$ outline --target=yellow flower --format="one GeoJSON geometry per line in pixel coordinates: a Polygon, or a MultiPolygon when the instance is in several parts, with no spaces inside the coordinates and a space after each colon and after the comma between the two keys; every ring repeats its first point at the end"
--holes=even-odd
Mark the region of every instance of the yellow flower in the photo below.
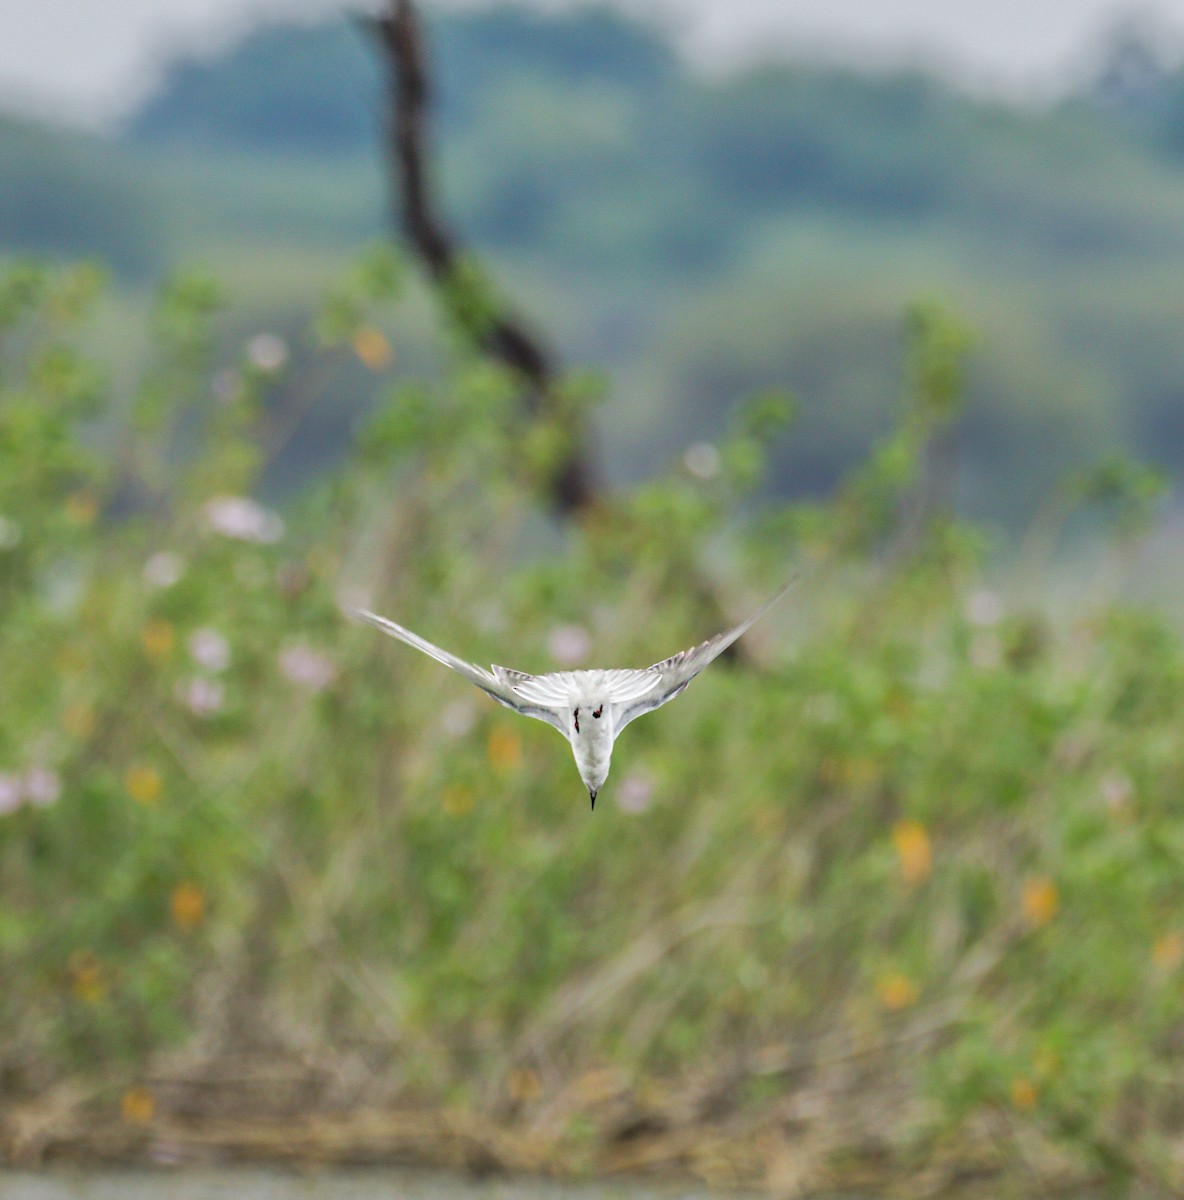
{"type": "Polygon", "coordinates": [[[135,1125],[146,1125],[152,1121],[155,1111],[155,1099],[152,1092],[139,1086],[126,1091],[121,1099],[120,1109],[124,1122],[135,1125]]]}
{"type": "Polygon", "coordinates": [[[513,1099],[519,1101],[529,1101],[535,1099],[541,1094],[542,1088],[541,1080],[536,1072],[529,1068],[518,1068],[511,1073],[508,1082],[508,1090],[513,1099]]]}
{"type": "Polygon", "coordinates": [[[1032,1061],[1034,1073],[1038,1079],[1048,1079],[1058,1074],[1061,1066],[1060,1057],[1056,1050],[1049,1047],[1041,1047],[1034,1053],[1032,1061]]]}
{"type": "Polygon", "coordinates": [[[80,702],[68,706],[63,712],[61,720],[63,729],[72,736],[81,740],[88,738],[93,734],[95,727],[95,715],[93,707],[86,703],[80,702]]]}
{"type": "Polygon", "coordinates": [[[930,840],[924,826],[915,820],[902,820],[895,825],[892,831],[892,839],[898,855],[902,877],[906,885],[913,886],[925,880],[930,874],[932,857],[930,840]]]}
{"type": "Polygon", "coordinates": [[[1048,923],[1056,914],[1060,905],[1059,892],[1054,882],[1046,877],[1032,877],[1025,882],[1022,897],[1022,905],[1024,916],[1032,927],[1040,927],[1048,923]]]}
{"type": "Polygon", "coordinates": [[[141,638],[144,649],[150,658],[159,662],[167,660],[172,654],[175,643],[175,633],[171,624],[160,618],[153,618],[146,623],[142,631],[141,638]]]}
{"type": "Polygon", "coordinates": [[[491,766],[498,771],[508,771],[517,767],[521,760],[521,743],[517,733],[500,726],[492,731],[488,739],[487,754],[491,766]]]}
{"type": "Polygon", "coordinates": [[[362,326],[354,335],[351,343],[359,359],[371,370],[378,370],[390,364],[394,356],[392,347],[384,334],[374,326],[362,326]]]}
{"type": "Polygon", "coordinates": [[[1184,959],[1184,935],[1179,932],[1170,932],[1159,937],[1155,942],[1152,953],[1152,959],[1155,966],[1164,971],[1174,971],[1184,959]]]}
{"type": "Polygon", "coordinates": [[[80,491],[72,494],[66,499],[65,510],[67,518],[73,523],[79,525],[88,525],[94,520],[98,512],[98,501],[92,493],[85,491],[80,491]]]}
{"type": "Polygon", "coordinates": [[[1031,1111],[1036,1107],[1038,1096],[1036,1088],[1030,1080],[1024,1077],[1017,1077],[1012,1080],[1010,1087],[1011,1100],[1015,1108],[1024,1111],[1031,1111]]]}
{"type": "Polygon", "coordinates": [[[188,931],[202,923],[205,913],[205,896],[201,889],[191,882],[183,882],[174,888],[170,897],[170,909],[173,921],[181,930],[188,931]]]}
{"type": "Polygon", "coordinates": [[[457,817],[466,815],[474,808],[475,798],[473,792],[469,788],[462,786],[453,786],[444,791],[441,802],[444,812],[450,816],[457,817]]]}
{"type": "Polygon", "coordinates": [[[105,973],[100,963],[89,953],[74,955],[69,966],[72,990],[77,997],[86,1003],[98,1003],[106,996],[108,988],[105,973]]]}
{"type": "Polygon", "coordinates": [[[159,799],[163,789],[163,783],[159,772],[153,767],[141,763],[131,767],[125,776],[124,782],[126,790],[133,800],[144,805],[154,805],[159,799]]]}
{"type": "Polygon", "coordinates": [[[916,1003],[919,993],[917,985],[906,976],[898,972],[891,972],[881,976],[876,982],[876,994],[881,1004],[890,1011],[897,1011],[911,1006],[916,1003]]]}

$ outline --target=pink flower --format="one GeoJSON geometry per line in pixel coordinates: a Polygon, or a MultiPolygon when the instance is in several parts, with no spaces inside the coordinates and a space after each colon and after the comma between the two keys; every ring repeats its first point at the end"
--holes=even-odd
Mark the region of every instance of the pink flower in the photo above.
{"type": "Polygon", "coordinates": [[[0,774],[0,815],[12,813],[20,807],[24,800],[22,783],[19,777],[10,773],[0,774]]]}
{"type": "Polygon", "coordinates": [[[589,633],[583,626],[572,624],[557,627],[549,634],[548,647],[553,658],[559,663],[566,666],[574,666],[586,660],[591,648],[591,639],[589,633]]]}
{"type": "Polygon", "coordinates": [[[284,529],[283,521],[278,515],[266,509],[250,498],[237,496],[220,496],[212,499],[204,505],[203,514],[208,525],[212,530],[225,536],[244,541],[259,543],[274,543],[282,536],[284,529]]]}
{"type": "Polygon", "coordinates": [[[222,708],[224,701],[224,689],[221,682],[203,677],[195,677],[178,685],[178,696],[196,716],[205,717],[217,712],[222,708]]]}
{"type": "Polygon", "coordinates": [[[37,807],[46,807],[56,802],[61,792],[61,782],[57,773],[47,768],[38,766],[31,768],[26,772],[23,783],[23,794],[28,803],[37,807]]]}
{"type": "Polygon", "coordinates": [[[322,691],[334,681],[337,675],[337,665],[325,654],[303,643],[296,643],[281,650],[278,661],[281,672],[290,682],[314,692],[322,691]]]}
{"type": "Polygon", "coordinates": [[[225,637],[211,628],[201,628],[193,633],[189,639],[188,644],[190,655],[198,665],[211,672],[217,673],[226,669],[230,661],[229,645],[225,637]]]}
{"type": "Polygon", "coordinates": [[[622,811],[633,814],[639,814],[648,810],[652,802],[654,791],[654,783],[649,775],[639,771],[634,771],[626,775],[619,788],[616,797],[618,806],[622,811]]]}

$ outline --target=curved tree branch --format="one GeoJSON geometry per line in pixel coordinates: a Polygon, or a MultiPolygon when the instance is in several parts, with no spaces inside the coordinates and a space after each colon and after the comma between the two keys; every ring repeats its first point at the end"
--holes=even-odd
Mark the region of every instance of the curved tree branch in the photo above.
{"type": "MultiPolygon", "coordinates": [[[[398,217],[404,237],[438,288],[445,289],[456,279],[462,256],[453,237],[440,220],[432,192],[425,131],[430,90],[422,31],[413,0],[391,0],[385,14],[364,20],[382,55],[388,80],[387,113],[388,158],[392,197],[397,199],[398,217]]],[[[533,333],[504,311],[495,311],[465,322],[466,332],[481,351],[510,369],[523,383],[523,403],[530,416],[550,416],[558,375],[550,353],[533,333]]],[[[547,480],[549,498],[559,515],[574,518],[590,508],[597,501],[599,488],[583,428],[569,429],[568,449],[547,480]]]]}

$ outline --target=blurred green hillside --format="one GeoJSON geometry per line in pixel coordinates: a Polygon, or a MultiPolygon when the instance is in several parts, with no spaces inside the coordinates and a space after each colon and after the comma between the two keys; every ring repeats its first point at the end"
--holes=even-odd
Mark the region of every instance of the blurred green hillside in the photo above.
{"type": "MultiPolygon", "coordinates": [[[[659,33],[598,11],[551,18],[509,8],[436,18],[431,30],[438,106],[435,131],[445,209],[525,313],[536,317],[567,363],[605,369],[611,384],[598,431],[606,472],[616,482],[642,477],[689,443],[718,437],[741,398],[769,385],[789,387],[799,399],[797,428],[773,464],[771,487],[783,494],[818,493],[863,455],[896,418],[900,312],[916,296],[948,300],[981,335],[959,449],[964,506],[974,513],[1023,523],[1063,470],[1120,446],[1180,473],[1184,440],[1184,158],[1178,133],[1184,76],[1132,67],[1132,47],[1119,44],[1094,93],[1046,110],[1009,108],[972,99],[919,74],[870,75],[801,63],[706,79],[688,70],[659,33]]],[[[361,30],[342,24],[264,28],[216,57],[175,61],[157,92],[117,137],[89,137],[11,119],[0,124],[0,245],[5,251],[98,256],[117,270],[124,308],[107,323],[110,344],[136,358],[126,316],[153,282],[179,264],[201,264],[229,283],[236,316],[228,340],[254,330],[296,331],[353,249],[387,228],[378,69],[361,30]]],[[[376,385],[361,371],[335,413],[309,424],[291,387],[273,402],[293,409],[293,430],[268,475],[270,490],[288,489],[337,456],[376,385]]],[[[423,368],[440,347],[422,295],[395,338],[395,366],[423,368]]]]}

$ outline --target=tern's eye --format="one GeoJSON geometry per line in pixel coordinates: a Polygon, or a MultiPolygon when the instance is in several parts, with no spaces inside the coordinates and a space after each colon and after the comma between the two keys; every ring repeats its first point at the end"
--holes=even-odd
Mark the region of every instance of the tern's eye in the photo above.
{"type": "Polygon", "coordinates": [[[579,707],[575,708],[573,713],[574,723],[575,732],[579,733],[579,707]]]}
{"type": "Polygon", "coordinates": [[[595,719],[600,719],[602,715],[603,709],[603,704],[598,707],[594,709],[592,714],[595,719]]]}

